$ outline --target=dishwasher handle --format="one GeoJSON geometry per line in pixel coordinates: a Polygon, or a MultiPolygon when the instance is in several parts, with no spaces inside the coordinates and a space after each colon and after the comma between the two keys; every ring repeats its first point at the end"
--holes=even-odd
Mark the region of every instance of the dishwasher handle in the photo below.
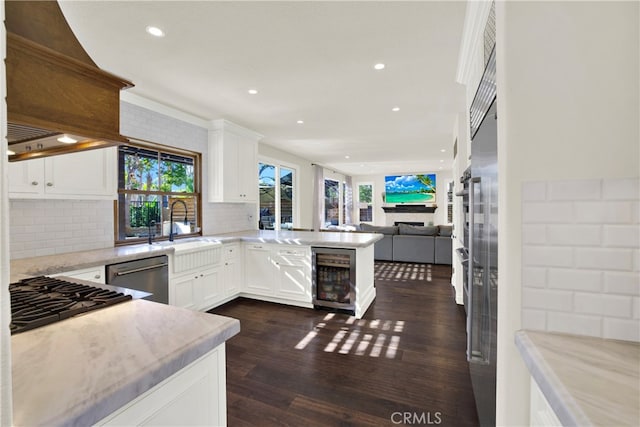
{"type": "Polygon", "coordinates": [[[149,266],[128,270],[115,272],[115,276],[122,276],[135,273],[151,270],[168,266],[168,263],[159,263],[161,264],[156,264],[149,266]]]}

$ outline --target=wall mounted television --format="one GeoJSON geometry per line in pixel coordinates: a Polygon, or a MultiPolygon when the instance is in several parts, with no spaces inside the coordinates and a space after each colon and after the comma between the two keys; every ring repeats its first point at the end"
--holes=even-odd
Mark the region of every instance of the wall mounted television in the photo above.
{"type": "Polygon", "coordinates": [[[385,176],[385,202],[390,204],[413,203],[435,203],[436,199],[436,174],[411,174],[409,175],[395,175],[385,176]]]}

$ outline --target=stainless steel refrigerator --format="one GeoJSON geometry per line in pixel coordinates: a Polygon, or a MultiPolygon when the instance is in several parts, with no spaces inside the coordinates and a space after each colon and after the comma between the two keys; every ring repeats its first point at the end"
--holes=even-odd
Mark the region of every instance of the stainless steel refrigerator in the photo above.
{"type": "Polygon", "coordinates": [[[467,283],[468,290],[467,323],[467,355],[480,425],[485,426],[495,426],[496,380],[496,348],[498,261],[498,188],[497,147],[497,118],[496,113],[497,101],[493,97],[493,101],[472,139],[471,174],[468,190],[469,204],[469,235],[467,283]]]}

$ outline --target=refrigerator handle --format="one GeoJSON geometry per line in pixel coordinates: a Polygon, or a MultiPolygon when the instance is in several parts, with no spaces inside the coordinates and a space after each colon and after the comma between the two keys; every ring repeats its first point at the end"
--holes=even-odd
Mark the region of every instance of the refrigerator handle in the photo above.
{"type": "Polygon", "coordinates": [[[474,360],[473,353],[473,338],[474,332],[473,323],[475,312],[473,291],[474,256],[474,251],[475,217],[474,207],[475,191],[475,185],[479,183],[481,179],[479,177],[475,177],[469,180],[469,239],[467,273],[468,298],[469,302],[467,321],[467,359],[470,363],[474,360]]]}

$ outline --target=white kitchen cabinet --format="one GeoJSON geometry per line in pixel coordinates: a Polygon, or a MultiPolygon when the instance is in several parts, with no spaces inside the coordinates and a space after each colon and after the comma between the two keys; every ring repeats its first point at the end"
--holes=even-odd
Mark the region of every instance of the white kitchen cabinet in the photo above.
{"type": "Polygon", "coordinates": [[[208,353],[97,423],[95,425],[112,426],[145,426],[150,425],[199,426],[226,426],[226,381],[225,344],[223,343],[208,353]]]}
{"type": "Polygon", "coordinates": [[[105,272],[105,266],[104,265],[100,266],[92,267],[89,268],[81,269],[50,275],[52,277],[65,276],[83,280],[91,281],[97,283],[104,284],[106,283],[105,272]]]}
{"type": "Polygon", "coordinates": [[[272,265],[271,248],[269,244],[264,244],[246,243],[244,249],[245,275],[245,282],[244,291],[250,294],[270,296],[274,294],[274,266],[272,265]]]}
{"type": "Polygon", "coordinates": [[[263,136],[225,120],[214,120],[209,131],[209,202],[257,202],[258,197],[257,143],[263,136]]]}
{"type": "Polygon", "coordinates": [[[169,304],[180,307],[189,309],[196,310],[197,306],[196,287],[196,282],[198,279],[198,273],[188,274],[170,278],[169,304]]]}
{"type": "Polygon", "coordinates": [[[115,199],[117,194],[117,160],[115,147],[104,148],[43,158],[9,163],[9,198],[104,199],[115,199]]]}
{"type": "Polygon", "coordinates": [[[295,301],[307,304],[311,304],[311,252],[309,246],[305,246],[278,244],[266,244],[246,243],[245,248],[245,283],[244,292],[250,295],[273,297],[272,301],[289,302],[295,301]]]}
{"type": "Polygon", "coordinates": [[[212,308],[218,304],[224,297],[222,286],[221,275],[222,275],[220,266],[215,266],[200,273],[200,275],[196,283],[196,295],[200,303],[198,309],[203,310],[207,310],[212,308]]]}
{"type": "Polygon", "coordinates": [[[272,251],[272,255],[275,261],[276,276],[275,279],[275,293],[277,297],[309,303],[312,301],[311,294],[311,254],[310,247],[297,247],[291,248],[280,245],[276,245],[272,251]]]}
{"type": "Polygon", "coordinates": [[[221,287],[221,247],[217,246],[204,249],[175,253],[170,256],[169,304],[195,310],[207,310],[218,304],[224,297],[224,293],[221,287]]]}
{"type": "Polygon", "coordinates": [[[222,286],[225,298],[231,298],[239,294],[242,288],[241,253],[241,247],[239,243],[224,244],[223,247],[222,286]]]}

